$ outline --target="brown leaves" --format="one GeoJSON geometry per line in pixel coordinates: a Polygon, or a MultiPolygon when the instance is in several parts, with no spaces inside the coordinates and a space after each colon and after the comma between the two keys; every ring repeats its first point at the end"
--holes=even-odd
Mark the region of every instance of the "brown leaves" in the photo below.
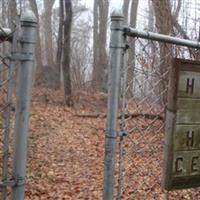
{"type": "Polygon", "coordinates": [[[103,135],[104,125],[104,120],[82,118],[74,116],[75,111],[72,109],[66,108],[61,105],[52,104],[48,105],[41,103],[33,102],[30,123],[29,156],[26,193],[26,199],[61,199],[75,199],[101,199],[102,193],[103,161],[103,147],[104,139],[103,135]]]}

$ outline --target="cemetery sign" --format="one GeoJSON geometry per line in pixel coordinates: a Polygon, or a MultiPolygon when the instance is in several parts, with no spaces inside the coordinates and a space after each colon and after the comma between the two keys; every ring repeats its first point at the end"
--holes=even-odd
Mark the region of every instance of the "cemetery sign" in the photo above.
{"type": "Polygon", "coordinates": [[[163,185],[164,189],[169,190],[196,187],[200,186],[200,63],[188,60],[174,59],[173,67],[170,73],[168,95],[166,122],[165,141],[164,167],[163,180],[163,185]]]}

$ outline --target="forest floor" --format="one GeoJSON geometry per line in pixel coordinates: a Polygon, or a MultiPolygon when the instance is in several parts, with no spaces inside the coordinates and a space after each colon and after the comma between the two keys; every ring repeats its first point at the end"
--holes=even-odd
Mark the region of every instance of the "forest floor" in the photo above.
{"type": "MultiPolygon", "coordinates": [[[[34,90],[30,118],[30,131],[28,147],[28,162],[27,171],[26,200],[98,200],[102,199],[103,175],[104,144],[106,106],[105,97],[98,95],[90,94],[82,92],[76,95],[74,108],[69,108],[63,105],[61,92],[55,92],[43,90],[34,90]]],[[[163,133],[155,135],[154,132],[142,135],[138,132],[133,135],[128,136],[129,140],[124,141],[124,149],[127,150],[124,154],[123,169],[123,175],[124,191],[122,196],[122,200],[166,200],[166,194],[162,191],[160,182],[162,169],[162,165],[163,133]]],[[[171,200],[187,199],[196,200],[200,199],[200,194],[199,190],[185,190],[181,192],[174,192],[170,193],[168,199],[171,200]]],[[[146,126],[145,122],[141,122],[141,126],[146,126]]],[[[117,181],[117,172],[115,174],[117,181]]]]}
{"type": "MultiPolygon", "coordinates": [[[[30,117],[30,135],[29,143],[27,183],[26,190],[27,199],[35,200],[40,199],[64,200],[71,199],[89,199],[93,200],[97,199],[101,199],[102,193],[103,159],[105,118],[97,117],[81,117],[76,115],[87,113],[103,113],[105,101],[104,100],[94,96],[89,99],[81,100],[82,104],[79,104],[73,108],[68,108],[63,105],[61,96],[54,94],[57,98],[51,98],[51,95],[44,95],[42,93],[33,96],[32,110],[30,117]]],[[[80,98],[75,100],[79,102],[80,98]]]]}

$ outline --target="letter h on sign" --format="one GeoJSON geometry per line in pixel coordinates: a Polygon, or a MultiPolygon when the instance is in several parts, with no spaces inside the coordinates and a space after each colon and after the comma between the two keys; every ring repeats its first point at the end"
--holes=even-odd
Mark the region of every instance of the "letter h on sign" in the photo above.
{"type": "Polygon", "coordinates": [[[187,132],[187,136],[186,143],[187,147],[193,147],[194,143],[194,131],[189,131],[187,132]]]}
{"type": "Polygon", "coordinates": [[[187,93],[193,94],[194,90],[194,83],[195,79],[193,77],[191,81],[188,77],[187,79],[186,92],[187,93]]]}

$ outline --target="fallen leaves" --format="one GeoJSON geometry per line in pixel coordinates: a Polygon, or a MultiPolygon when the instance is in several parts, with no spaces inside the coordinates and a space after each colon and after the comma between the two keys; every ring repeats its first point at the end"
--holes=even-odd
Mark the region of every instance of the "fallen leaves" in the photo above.
{"type": "MultiPolygon", "coordinates": [[[[43,94],[38,93],[34,95],[30,120],[30,129],[28,151],[27,182],[26,187],[26,200],[97,200],[102,199],[103,175],[105,120],[107,119],[100,117],[85,117],[84,115],[88,113],[99,113],[101,117],[106,114],[103,100],[97,96],[91,97],[91,99],[87,98],[84,103],[74,108],[66,108],[60,101],[60,94],[55,94],[52,92],[49,94],[54,94],[53,100],[49,99],[48,104],[40,99],[43,94]],[[56,102],[56,96],[60,102],[56,102]],[[76,116],[77,113],[84,116],[76,116]]],[[[165,200],[165,195],[161,189],[160,181],[162,166],[161,167],[162,155],[162,146],[163,134],[159,134],[151,131],[147,133],[140,131],[136,131],[127,137],[124,143],[123,172],[124,174],[123,179],[124,191],[122,200],[165,200]]],[[[170,200],[181,199],[199,199],[199,194],[197,190],[184,190],[170,193],[170,200]]],[[[131,119],[130,124],[130,128],[137,126],[142,130],[147,126],[144,119],[135,120],[131,119]]],[[[153,125],[154,131],[163,122],[158,121],[153,125]]],[[[116,164],[116,181],[118,176],[116,164]]]]}
{"type": "Polygon", "coordinates": [[[27,180],[28,184],[26,188],[26,199],[73,199],[89,199],[87,200],[101,199],[102,195],[103,160],[104,128],[105,120],[85,119],[74,116],[75,110],[70,108],[64,109],[63,105],[50,104],[48,105],[36,102],[33,103],[30,121],[30,129],[28,171],[27,180]]]}

